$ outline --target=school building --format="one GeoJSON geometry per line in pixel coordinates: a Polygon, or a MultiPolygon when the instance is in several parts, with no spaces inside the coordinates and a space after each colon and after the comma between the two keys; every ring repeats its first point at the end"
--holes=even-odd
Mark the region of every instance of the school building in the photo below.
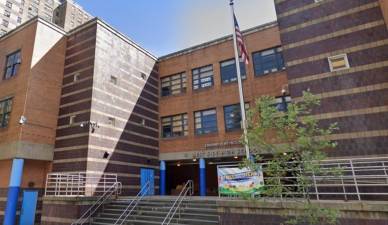
{"type": "MultiPolygon", "coordinates": [[[[223,37],[158,58],[100,19],[94,19],[67,32],[55,25],[37,17],[21,25],[0,38],[0,69],[3,73],[0,83],[0,188],[0,219],[6,225],[32,216],[20,214],[20,209],[35,202],[36,223],[52,224],[61,218],[71,218],[75,213],[54,202],[44,205],[42,201],[49,173],[53,179],[60,174],[78,174],[88,178],[105,179],[105,174],[113,174],[122,185],[122,195],[136,195],[147,180],[153,184],[151,194],[176,195],[187,180],[194,180],[195,195],[218,196],[217,166],[239,162],[246,153],[241,143],[241,120],[232,36],[223,37]]],[[[337,121],[340,129],[329,138],[339,145],[328,153],[332,159],[366,158],[383,158],[388,156],[388,42],[388,3],[383,0],[336,1],[332,0],[275,0],[278,21],[265,24],[243,31],[244,39],[251,60],[248,65],[241,63],[246,108],[251,107],[259,96],[268,95],[276,97],[280,107],[301,97],[303,91],[308,89],[321,98],[322,105],[313,112],[323,126],[337,121]]]]}

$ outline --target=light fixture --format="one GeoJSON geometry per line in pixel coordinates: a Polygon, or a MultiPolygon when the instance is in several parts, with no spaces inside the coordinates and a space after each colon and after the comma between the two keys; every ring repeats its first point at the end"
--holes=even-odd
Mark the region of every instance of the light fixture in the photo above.
{"type": "Polygon", "coordinates": [[[26,124],[27,120],[27,118],[26,117],[22,115],[20,118],[19,123],[21,125],[22,125],[26,124]]]}
{"type": "Polygon", "coordinates": [[[238,156],[234,156],[234,159],[238,159],[238,156]]]}
{"type": "Polygon", "coordinates": [[[177,163],[177,167],[180,167],[182,165],[179,163],[177,163]]]}
{"type": "Polygon", "coordinates": [[[196,162],[198,160],[195,158],[193,158],[193,162],[196,162]]]}

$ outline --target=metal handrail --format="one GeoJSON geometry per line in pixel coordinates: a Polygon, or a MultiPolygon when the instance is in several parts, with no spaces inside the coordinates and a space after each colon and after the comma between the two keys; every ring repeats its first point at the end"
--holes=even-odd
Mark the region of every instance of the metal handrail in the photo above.
{"type": "Polygon", "coordinates": [[[127,219],[131,214],[138,204],[149,191],[151,186],[150,182],[148,181],[141,189],[134,199],[131,200],[131,201],[123,212],[113,225],[122,225],[127,219]]]}
{"type": "Polygon", "coordinates": [[[115,183],[105,191],[103,195],[99,197],[97,201],[78,219],[74,222],[73,221],[72,225],[80,225],[84,224],[88,222],[90,223],[91,222],[90,218],[94,215],[101,206],[104,205],[107,200],[111,198],[111,197],[114,193],[118,194],[120,189],[121,189],[121,183],[119,182],[117,182],[115,183]]]}
{"type": "Polygon", "coordinates": [[[193,187],[194,187],[192,179],[186,182],[186,183],[179,195],[170,209],[168,213],[164,219],[162,223],[162,225],[169,225],[174,217],[180,206],[183,200],[186,198],[186,197],[188,193],[191,197],[192,196],[194,191],[193,187]]]}

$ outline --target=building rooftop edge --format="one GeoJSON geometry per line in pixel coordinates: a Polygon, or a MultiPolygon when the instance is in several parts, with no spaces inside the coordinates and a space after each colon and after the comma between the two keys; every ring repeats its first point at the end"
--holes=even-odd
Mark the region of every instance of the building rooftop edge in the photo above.
{"type": "Polygon", "coordinates": [[[127,36],[116,29],[100,18],[98,17],[94,17],[94,18],[83,24],[67,32],[69,33],[66,34],[70,35],[72,34],[88,27],[95,24],[98,24],[108,29],[120,38],[152,58],[155,60],[159,59],[153,54],[149,51],[145,49],[138,44],[127,36]]]}
{"type": "Polygon", "coordinates": [[[25,22],[13,29],[7,32],[7,33],[0,37],[0,41],[1,41],[8,38],[14,34],[22,30],[27,27],[36,22],[41,23],[64,35],[66,35],[66,32],[60,27],[50,22],[49,22],[42,18],[38,16],[36,16],[25,22]]]}
{"type": "MultiPolygon", "coordinates": [[[[232,35],[229,35],[219,38],[206,42],[186,48],[166,55],[162,56],[158,58],[158,61],[161,61],[169,59],[178,56],[190,53],[191,52],[205,48],[214,45],[227,41],[232,39],[232,35]]],[[[241,32],[246,35],[274,27],[278,25],[277,21],[273,21],[267,23],[250,28],[243,31],[241,32]]]]}

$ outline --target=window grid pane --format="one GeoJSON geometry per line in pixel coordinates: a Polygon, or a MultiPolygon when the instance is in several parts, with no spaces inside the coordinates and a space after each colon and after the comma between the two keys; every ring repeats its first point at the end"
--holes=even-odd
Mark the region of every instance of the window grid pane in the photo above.
{"type": "Polygon", "coordinates": [[[187,118],[187,114],[181,114],[179,115],[171,116],[162,118],[162,137],[165,138],[172,137],[187,136],[188,132],[188,128],[187,123],[188,125],[187,118]]]}
{"type": "Polygon", "coordinates": [[[275,72],[280,71],[285,69],[284,60],[283,61],[282,51],[281,47],[271,49],[258,52],[254,53],[253,56],[254,67],[255,75],[259,76],[275,72]]]}
{"type": "Polygon", "coordinates": [[[195,117],[195,131],[197,135],[205,134],[214,133],[218,131],[217,124],[216,110],[215,109],[211,109],[209,110],[199,111],[194,113],[195,117]]]}
{"type": "Polygon", "coordinates": [[[199,68],[192,70],[193,78],[193,88],[194,90],[213,86],[214,81],[213,80],[213,69],[212,65],[208,66],[207,66],[199,68]]]}
{"type": "Polygon", "coordinates": [[[12,107],[12,99],[7,99],[0,102],[0,127],[3,128],[7,127],[9,122],[10,115],[12,107]]]}
{"type": "MultiPolygon", "coordinates": [[[[235,60],[233,59],[225,61],[224,61],[220,63],[220,67],[221,73],[222,83],[228,83],[237,81],[236,67],[235,60]]],[[[240,62],[240,66],[241,76],[242,79],[246,79],[246,73],[245,64],[244,62],[240,62]]]]}
{"type": "Polygon", "coordinates": [[[16,75],[18,71],[21,61],[21,57],[20,50],[7,56],[6,67],[4,77],[4,79],[8,79],[16,75]]]}
{"type": "Polygon", "coordinates": [[[178,74],[167,77],[161,79],[161,96],[168,96],[182,93],[186,92],[186,74],[184,73],[180,73],[182,74],[178,74]]]}

